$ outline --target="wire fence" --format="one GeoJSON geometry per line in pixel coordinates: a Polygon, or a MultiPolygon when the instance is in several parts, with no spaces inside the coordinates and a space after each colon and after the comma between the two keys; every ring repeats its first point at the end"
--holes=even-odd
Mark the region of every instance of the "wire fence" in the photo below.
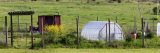
{"type": "MultiPolygon", "coordinates": [[[[128,26],[129,25],[123,25],[119,24],[117,17],[115,20],[110,20],[109,17],[107,21],[101,21],[100,18],[97,17],[97,21],[91,22],[89,25],[91,26],[87,26],[87,23],[86,25],[81,23],[82,21],[81,22],[80,18],[77,18],[75,23],[76,29],[73,29],[76,31],[72,32],[74,33],[70,32],[67,33],[73,33],[71,35],[75,35],[76,44],[80,47],[86,45],[88,45],[90,43],[95,45],[91,45],[88,47],[103,47],[103,45],[114,45],[114,42],[111,40],[116,40],[122,41],[116,38],[122,38],[122,40],[126,40],[127,36],[131,36],[131,38],[134,38],[137,39],[138,37],[135,38],[134,36],[134,34],[141,33],[147,33],[152,32],[156,33],[157,27],[156,29],[158,21],[155,21],[154,18],[147,19],[143,19],[143,27],[140,25],[137,26],[136,21],[134,21],[132,25],[128,26]],[[96,45],[97,44],[101,44],[95,42],[100,41],[102,45],[96,45]],[[85,26],[82,28],[80,28],[80,26],[81,24],[85,26]],[[83,32],[83,31],[85,27],[87,28],[85,32],[83,32]],[[84,33],[86,34],[83,34],[84,33]]],[[[31,45],[31,36],[29,30],[29,23],[25,23],[19,24],[15,23],[13,27],[14,27],[14,43],[14,47],[19,48],[29,48],[31,45]]],[[[6,24],[2,24],[1,26],[0,24],[1,29],[0,30],[0,44],[7,45],[9,46],[11,41],[10,31],[10,27],[9,23],[7,28],[8,30],[7,32],[6,30],[6,24]],[[7,36],[7,40],[6,38],[7,36]]],[[[46,46],[48,41],[49,40],[45,40],[52,37],[52,35],[56,35],[54,34],[46,34],[46,31],[44,35],[40,33],[35,32],[33,35],[34,35],[34,46],[46,46]],[[41,41],[43,40],[44,42],[41,41]],[[36,45],[37,44],[39,45],[36,45]]],[[[58,42],[59,42],[67,44],[69,38],[62,38],[61,42],[59,39],[58,42]]],[[[1,18],[0,20],[1,23],[5,23],[5,18],[1,18]]],[[[57,41],[53,41],[54,43],[57,41]]],[[[72,45],[70,46],[75,46],[73,45],[72,45]]],[[[67,36],[66,33],[65,35],[67,36]]],[[[146,41],[145,39],[144,42],[146,41]]],[[[16,18],[15,20],[17,20],[16,18]]],[[[8,20],[7,22],[9,22],[8,20]]],[[[59,33],[58,35],[60,35],[59,33]]],[[[55,38],[51,38],[53,39],[55,38]]],[[[142,39],[141,37],[140,39],[142,39]]],[[[120,44],[119,42],[118,44],[120,44]]]]}

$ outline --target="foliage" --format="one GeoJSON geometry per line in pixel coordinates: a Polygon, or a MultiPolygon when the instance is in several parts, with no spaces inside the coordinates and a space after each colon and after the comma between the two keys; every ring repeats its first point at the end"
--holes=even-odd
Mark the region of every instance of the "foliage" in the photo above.
{"type": "Polygon", "coordinates": [[[111,48],[124,48],[125,47],[124,43],[126,42],[122,40],[123,41],[112,41],[111,46],[110,44],[111,48]]]}
{"type": "Polygon", "coordinates": [[[75,33],[73,32],[70,33],[65,36],[63,36],[62,35],[61,40],[58,41],[66,47],[70,47],[75,48],[76,46],[75,45],[77,44],[76,40],[77,40],[75,35],[72,35],[75,33]]]}
{"type": "MultiPolygon", "coordinates": [[[[95,20],[95,18],[88,18],[91,17],[96,17],[97,15],[101,17],[100,20],[106,21],[106,16],[108,17],[112,17],[114,20],[115,16],[118,16],[119,18],[118,22],[119,21],[120,21],[119,24],[121,24],[125,26],[129,25],[134,22],[131,22],[132,19],[133,21],[132,17],[137,16],[139,16],[139,13],[137,9],[137,4],[133,3],[125,3],[119,4],[115,3],[111,4],[104,4],[104,3],[99,5],[95,5],[85,4],[77,5],[77,3],[60,3],[42,2],[26,2],[25,4],[22,2],[8,2],[10,3],[5,2],[1,2],[0,7],[1,5],[1,9],[0,11],[5,13],[0,13],[1,19],[5,14],[6,16],[7,11],[16,10],[28,10],[32,9],[36,10],[36,12],[35,16],[38,16],[38,14],[53,14],[53,12],[59,12],[64,15],[63,16],[62,21],[64,25],[65,23],[65,28],[68,29],[64,32],[68,32],[65,34],[57,33],[58,29],[57,31],[50,32],[47,34],[43,34],[46,35],[46,41],[45,41],[47,45],[45,46],[52,45],[52,47],[59,47],[57,48],[65,47],[69,48],[74,46],[75,47],[77,39],[76,41],[76,39],[75,32],[69,31],[69,30],[74,28],[75,21],[74,20],[75,17],[73,16],[81,15],[79,16],[86,17],[81,19],[83,24],[80,24],[80,27],[82,27],[84,23],[87,23],[88,21],[95,20]],[[22,6],[27,6],[25,7],[20,7],[22,6]],[[123,24],[123,23],[127,23],[128,24],[123,24]],[[56,36],[56,40],[55,38],[54,36],[56,36]],[[32,8],[27,8],[30,7],[32,8]],[[70,7],[72,8],[67,8],[70,7]],[[86,7],[88,8],[83,8],[86,7]],[[54,35],[57,34],[59,35],[54,35]],[[66,36],[61,36],[64,35],[66,36]],[[54,41],[52,40],[55,39],[54,41]]],[[[83,39],[81,41],[81,46],[82,48],[86,47],[86,48],[90,47],[101,48],[105,47],[105,41],[91,41],[83,39]]],[[[128,41],[123,43],[116,41],[116,43],[113,42],[114,45],[123,44],[123,47],[133,47],[133,45],[137,47],[140,47],[140,40],[134,41],[136,40],[132,41],[128,41]]],[[[152,17],[155,15],[145,14],[146,10],[147,12],[151,10],[154,5],[147,5],[142,3],[140,9],[144,11],[141,11],[142,15],[146,16],[147,17],[152,17]]],[[[157,41],[159,40],[157,39],[147,39],[146,42],[148,46],[152,44],[153,41],[157,41]],[[150,42],[152,42],[151,43],[147,43],[150,42]]],[[[139,18],[137,18],[137,30],[141,29],[140,28],[140,24],[141,24],[139,20],[141,19],[139,18]]],[[[27,18],[22,18],[21,22],[22,21],[24,22],[28,22],[27,18]]],[[[34,24],[36,24],[37,18],[33,18],[34,24]]],[[[158,41],[157,44],[154,45],[157,46],[158,46],[158,41]]],[[[38,45],[42,44],[40,43],[36,44],[38,45]]],[[[17,19],[15,18],[13,17],[13,19],[17,19]]],[[[141,32],[140,35],[138,36],[141,36],[141,32]]],[[[58,28],[56,27],[55,27],[56,29],[58,28]]],[[[25,15],[24,17],[26,17],[25,15]]],[[[3,20],[2,18],[1,20],[3,20]]],[[[2,22],[1,24],[3,24],[2,22]]],[[[39,36],[38,38],[40,38],[39,36]]],[[[138,38],[140,39],[140,37],[138,38]]]]}
{"type": "Polygon", "coordinates": [[[129,42],[133,41],[132,37],[130,36],[132,35],[127,35],[126,37],[126,41],[129,42]]]}
{"type": "Polygon", "coordinates": [[[154,14],[155,15],[160,14],[160,9],[158,7],[154,7],[152,10],[154,14]]]}
{"type": "Polygon", "coordinates": [[[47,25],[49,26],[45,26],[45,30],[48,32],[55,34],[55,35],[60,34],[61,34],[63,30],[63,26],[61,24],[60,26],[56,25],[47,25]]]}
{"type": "Polygon", "coordinates": [[[140,32],[137,33],[137,38],[140,39],[142,38],[142,33],[140,32]]]}
{"type": "Polygon", "coordinates": [[[158,20],[158,18],[156,17],[152,18],[149,19],[151,20],[158,20]]]}
{"type": "Polygon", "coordinates": [[[50,26],[45,26],[45,30],[47,31],[46,35],[48,35],[46,41],[51,42],[58,42],[56,41],[60,38],[58,37],[61,37],[62,32],[63,34],[63,27],[62,26],[54,25],[48,25],[50,26]]]}
{"type": "Polygon", "coordinates": [[[154,32],[150,32],[148,33],[147,33],[145,37],[148,38],[152,38],[156,37],[154,32]]]}

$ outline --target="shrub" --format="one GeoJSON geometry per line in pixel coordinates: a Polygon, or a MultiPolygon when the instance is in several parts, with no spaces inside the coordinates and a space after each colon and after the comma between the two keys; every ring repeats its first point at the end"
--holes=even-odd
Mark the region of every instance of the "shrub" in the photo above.
{"type": "Polygon", "coordinates": [[[58,41],[66,47],[76,47],[75,44],[76,46],[76,42],[77,40],[75,35],[72,34],[75,32],[71,32],[73,33],[70,33],[65,36],[59,37],[62,39],[58,41]]]}
{"type": "Polygon", "coordinates": [[[125,44],[124,46],[125,41],[113,41],[111,45],[112,48],[124,48],[125,44]]]}
{"type": "Polygon", "coordinates": [[[133,41],[132,37],[130,36],[132,35],[127,35],[126,37],[126,41],[129,42],[133,41]]]}
{"type": "Polygon", "coordinates": [[[56,25],[47,25],[49,26],[45,26],[45,30],[48,32],[55,34],[59,34],[62,33],[63,29],[63,26],[61,24],[60,26],[56,25]]]}
{"type": "Polygon", "coordinates": [[[154,17],[154,18],[149,19],[151,20],[158,20],[158,18],[154,17]]]}
{"type": "Polygon", "coordinates": [[[152,38],[156,37],[154,33],[155,32],[148,32],[150,33],[146,33],[148,34],[144,37],[148,38],[152,38]]]}
{"type": "Polygon", "coordinates": [[[45,26],[45,30],[46,30],[48,34],[45,34],[49,36],[47,37],[48,39],[49,40],[45,40],[51,42],[56,42],[57,41],[60,36],[61,38],[61,36],[63,32],[63,27],[62,26],[52,25],[47,25],[49,26],[45,26]]]}
{"type": "Polygon", "coordinates": [[[152,10],[155,16],[156,14],[157,16],[157,12],[158,14],[160,13],[160,9],[156,7],[155,6],[152,10]],[[157,10],[158,10],[159,11],[157,11],[157,10]]]}
{"type": "Polygon", "coordinates": [[[146,39],[145,44],[147,48],[159,48],[160,46],[160,42],[159,44],[160,40],[158,37],[157,37],[150,39],[146,39]]]}
{"type": "Polygon", "coordinates": [[[106,42],[104,41],[95,41],[87,40],[83,39],[80,43],[80,48],[106,48],[107,46],[106,42]]]}
{"type": "Polygon", "coordinates": [[[137,33],[137,38],[140,39],[142,38],[142,33],[140,32],[137,33]]]}
{"type": "Polygon", "coordinates": [[[134,40],[130,42],[124,42],[123,46],[125,47],[123,48],[141,48],[141,39],[137,39],[135,40],[134,40]]]}

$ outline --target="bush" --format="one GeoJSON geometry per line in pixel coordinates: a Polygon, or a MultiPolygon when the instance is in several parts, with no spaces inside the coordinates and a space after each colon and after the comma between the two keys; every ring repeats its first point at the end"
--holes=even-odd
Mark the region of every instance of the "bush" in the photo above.
{"type": "Polygon", "coordinates": [[[155,6],[152,10],[155,16],[156,15],[158,14],[156,13],[160,14],[160,9],[156,7],[155,6]],[[158,10],[158,11],[157,12],[157,10],[158,10]]]}
{"type": "MultiPolygon", "coordinates": [[[[73,31],[67,34],[65,34],[65,36],[60,35],[58,38],[57,36],[55,40],[54,37],[52,33],[45,34],[46,36],[46,38],[45,43],[46,47],[57,48],[78,48],[76,47],[81,48],[141,48],[142,46],[141,38],[141,34],[140,32],[138,33],[139,39],[133,40],[129,34],[126,38],[126,41],[113,41],[112,40],[111,45],[107,45],[109,44],[105,42],[107,41],[95,41],[87,40],[82,37],[80,39],[80,44],[78,47],[77,42],[77,37],[75,31],[73,31]]],[[[146,38],[149,37],[149,39],[145,39],[145,46],[149,48],[156,48],[160,47],[160,39],[156,37],[153,36],[154,33],[151,33],[147,35],[146,38]]],[[[37,43],[35,45],[36,48],[40,48],[42,46],[41,43],[41,42],[37,43]]]]}
{"type": "Polygon", "coordinates": [[[154,18],[149,19],[151,20],[158,20],[158,18],[154,17],[154,18]]]}
{"type": "Polygon", "coordinates": [[[63,32],[63,28],[61,24],[61,26],[55,25],[47,25],[49,26],[45,26],[45,30],[48,32],[45,34],[44,35],[48,38],[45,39],[45,43],[58,43],[58,40],[59,42],[61,35],[62,37],[63,32]]]}
{"type": "Polygon", "coordinates": [[[160,48],[160,39],[157,37],[150,39],[146,39],[145,44],[147,48],[160,48]]]}
{"type": "Polygon", "coordinates": [[[77,47],[75,46],[77,43],[77,41],[76,43],[77,39],[75,35],[72,35],[75,33],[73,32],[71,33],[70,33],[65,36],[59,37],[62,39],[58,41],[60,42],[60,43],[64,45],[64,47],[73,47],[71,48],[75,47],[73,48],[77,47]]]}
{"type": "Polygon", "coordinates": [[[112,48],[124,48],[125,47],[124,43],[126,42],[124,41],[113,41],[111,45],[112,48]]]}
{"type": "Polygon", "coordinates": [[[80,42],[81,44],[80,43],[80,48],[106,48],[108,46],[105,41],[92,41],[88,40],[84,40],[80,42]]]}
{"type": "Polygon", "coordinates": [[[130,42],[124,42],[123,46],[125,47],[123,48],[141,48],[141,39],[137,39],[135,40],[134,40],[130,42]]]}
{"type": "Polygon", "coordinates": [[[137,34],[137,39],[141,39],[142,38],[142,34],[143,33],[139,32],[137,34]]]}
{"type": "Polygon", "coordinates": [[[148,32],[150,33],[146,33],[148,34],[144,37],[148,38],[152,38],[156,37],[154,33],[152,32],[148,32]]]}
{"type": "Polygon", "coordinates": [[[129,42],[133,41],[132,37],[130,36],[132,35],[127,35],[126,37],[126,41],[129,42]]]}

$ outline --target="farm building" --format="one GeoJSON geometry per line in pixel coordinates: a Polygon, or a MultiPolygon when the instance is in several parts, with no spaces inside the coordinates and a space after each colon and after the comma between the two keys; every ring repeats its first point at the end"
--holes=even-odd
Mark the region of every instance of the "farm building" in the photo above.
{"type": "Polygon", "coordinates": [[[82,30],[81,35],[82,37],[87,39],[90,40],[106,40],[106,39],[107,38],[107,41],[108,39],[109,41],[109,36],[110,38],[110,40],[123,40],[124,38],[122,29],[117,23],[111,22],[110,23],[110,28],[109,26],[109,22],[105,21],[92,21],[88,23],[87,23],[82,30]],[[109,35],[109,30],[110,32],[110,36],[109,35]],[[107,33],[107,37],[106,36],[106,32],[107,33]]]}
{"type": "Polygon", "coordinates": [[[38,16],[38,30],[41,34],[43,30],[44,30],[45,26],[50,25],[55,25],[60,26],[61,24],[61,20],[60,15],[40,15],[42,16],[38,16]]]}

